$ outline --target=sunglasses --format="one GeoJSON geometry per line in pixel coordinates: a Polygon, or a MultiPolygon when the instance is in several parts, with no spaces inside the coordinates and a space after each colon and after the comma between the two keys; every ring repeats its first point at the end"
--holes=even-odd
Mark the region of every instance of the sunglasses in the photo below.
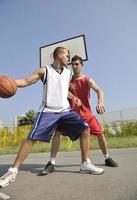
{"type": "Polygon", "coordinates": [[[75,63],[73,64],[71,65],[73,66],[77,66],[81,63],[75,63]]]}

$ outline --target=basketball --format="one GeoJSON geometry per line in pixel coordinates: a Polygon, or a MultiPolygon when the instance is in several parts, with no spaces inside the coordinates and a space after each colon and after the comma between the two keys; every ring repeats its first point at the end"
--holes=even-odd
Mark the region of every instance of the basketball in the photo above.
{"type": "Polygon", "coordinates": [[[8,98],[11,97],[16,93],[17,89],[16,83],[14,79],[12,77],[8,76],[0,76],[0,97],[4,98],[8,98]]]}

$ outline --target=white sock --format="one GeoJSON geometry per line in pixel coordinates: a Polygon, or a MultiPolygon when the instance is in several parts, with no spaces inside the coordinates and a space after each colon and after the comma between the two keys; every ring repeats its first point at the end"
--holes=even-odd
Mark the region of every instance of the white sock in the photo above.
{"type": "Polygon", "coordinates": [[[8,171],[13,172],[14,172],[18,173],[18,169],[16,168],[10,167],[8,170],[8,171]]]}
{"type": "Polygon", "coordinates": [[[87,163],[87,161],[85,161],[81,163],[83,164],[81,165],[86,165],[87,163]]]}
{"type": "Polygon", "coordinates": [[[109,155],[108,153],[105,155],[104,156],[105,160],[108,159],[109,155]]]}
{"type": "Polygon", "coordinates": [[[53,165],[55,165],[56,159],[57,158],[52,158],[51,156],[50,161],[53,165]]]}
{"type": "Polygon", "coordinates": [[[91,163],[90,159],[88,158],[83,162],[81,163],[84,164],[91,163]]]}

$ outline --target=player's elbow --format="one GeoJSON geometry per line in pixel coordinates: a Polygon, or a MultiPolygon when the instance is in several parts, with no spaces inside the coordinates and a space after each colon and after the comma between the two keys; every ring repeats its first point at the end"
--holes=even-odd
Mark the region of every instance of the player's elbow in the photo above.
{"type": "Polygon", "coordinates": [[[100,87],[97,91],[98,95],[104,96],[104,92],[100,87]]]}
{"type": "Polygon", "coordinates": [[[104,92],[101,88],[102,95],[104,96],[104,92]]]}

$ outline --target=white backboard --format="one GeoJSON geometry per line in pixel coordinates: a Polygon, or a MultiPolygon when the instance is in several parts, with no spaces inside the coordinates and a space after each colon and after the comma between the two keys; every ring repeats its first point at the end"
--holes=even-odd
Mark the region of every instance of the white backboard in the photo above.
{"type": "MultiPolygon", "coordinates": [[[[74,55],[78,55],[78,56],[82,57],[83,61],[89,60],[88,59],[86,45],[85,35],[80,35],[78,36],[77,36],[64,40],[50,44],[40,47],[40,67],[48,65],[46,64],[51,64],[53,61],[53,56],[52,56],[54,51],[56,47],[64,47],[68,49],[70,54],[70,60],[71,62],[71,59],[74,55]]],[[[67,64],[70,64],[70,61],[69,63],[67,64]]]]}

